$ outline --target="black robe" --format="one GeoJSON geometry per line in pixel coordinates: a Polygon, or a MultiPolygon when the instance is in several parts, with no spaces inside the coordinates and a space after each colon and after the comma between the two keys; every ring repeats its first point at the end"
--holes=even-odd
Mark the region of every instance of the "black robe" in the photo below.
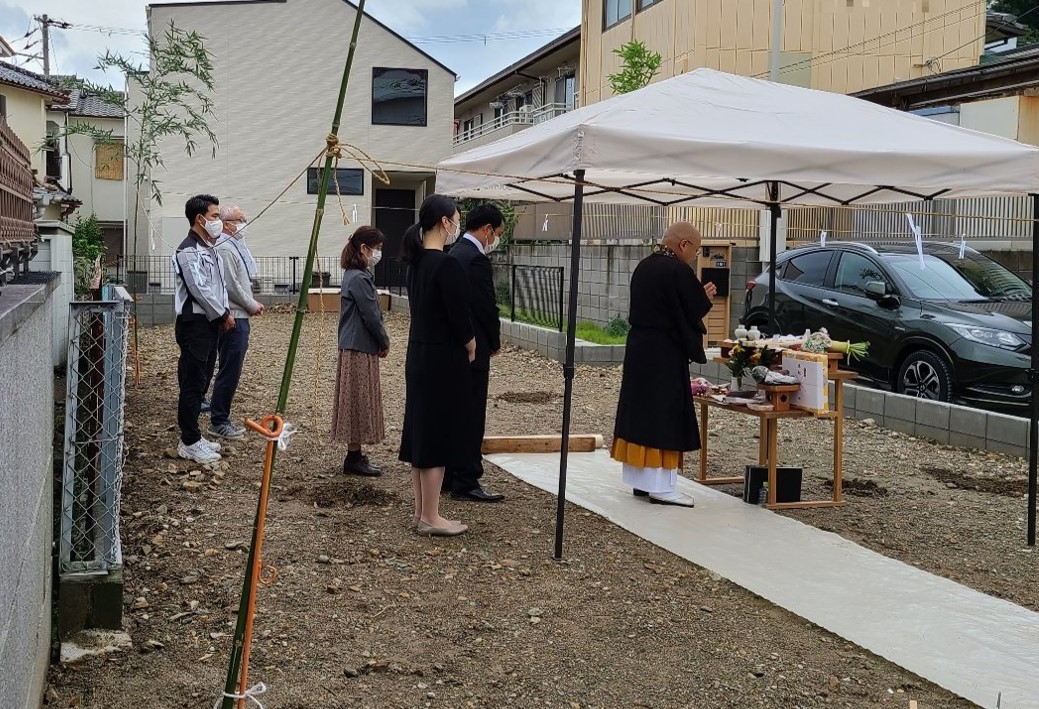
{"type": "Polygon", "coordinates": [[[676,258],[665,254],[654,253],[640,262],[633,273],[630,285],[630,331],[627,338],[622,381],[613,437],[645,447],[673,451],[693,451],[700,449],[700,438],[690,384],[689,362],[706,363],[703,319],[712,306],[694,270],[676,258]]]}

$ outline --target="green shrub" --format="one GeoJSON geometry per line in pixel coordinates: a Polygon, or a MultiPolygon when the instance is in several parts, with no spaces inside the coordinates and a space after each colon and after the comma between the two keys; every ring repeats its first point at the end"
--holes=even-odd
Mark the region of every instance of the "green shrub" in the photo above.
{"type": "Polygon", "coordinates": [[[90,296],[92,281],[99,274],[100,262],[106,251],[103,235],[95,213],[86,218],[78,216],[75,223],[72,244],[74,279],[76,296],[80,298],[90,296]]]}
{"type": "Polygon", "coordinates": [[[618,315],[618,316],[613,317],[605,327],[604,332],[614,337],[626,337],[630,330],[630,325],[627,320],[618,315]]]}
{"type": "Polygon", "coordinates": [[[495,284],[496,303],[500,306],[511,306],[511,290],[509,282],[506,279],[495,284]]]}

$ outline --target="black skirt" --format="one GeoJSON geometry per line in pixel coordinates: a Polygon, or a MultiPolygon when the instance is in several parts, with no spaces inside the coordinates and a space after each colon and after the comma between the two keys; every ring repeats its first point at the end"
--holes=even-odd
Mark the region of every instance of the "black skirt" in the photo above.
{"type": "Polygon", "coordinates": [[[409,343],[405,364],[406,394],[405,411],[399,459],[417,468],[432,468],[446,466],[461,466],[467,463],[465,432],[467,423],[472,416],[470,395],[462,385],[471,379],[466,349],[455,345],[433,345],[421,343],[409,343]]]}

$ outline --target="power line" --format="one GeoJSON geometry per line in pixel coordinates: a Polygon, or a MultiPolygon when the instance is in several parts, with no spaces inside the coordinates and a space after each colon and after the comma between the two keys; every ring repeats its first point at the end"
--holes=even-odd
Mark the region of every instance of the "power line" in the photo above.
{"type": "MultiPolygon", "coordinates": [[[[814,68],[816,64],[823,66],[839,59],[849,58],[847,55],[857,49],[864,50],[868,45],[889,38],[894,38],[894,41],[877,45],[876,50],[898,43],[898,35],[902,34],[953,15],[963,13],[966,8],[959,8],[917,22],[857,43],[813,57],[785,65],[780,68],[780,74],[789,73],[803,68],[807,65],[814,68]],[[832,58],[831,61],[818,63],[820,59],[832,58]]],[[[766,71],[755,75],[755,78],[767,78],[770,72],[766,71]]],[[[984,7],[981,13],[977,13],[965,19],[974,19],[985,12],[984,7]]],[[[853,54],[863,54],[862,50],[853,54]]]]}
{"type": "Polygon", "coordinates": [[[416,44],[486,43],[492,41],[509,41],[529,39],[551,36],[559,36],[573,28],[548,28],[550,29],[508,31],[483,34],[476,34],[405,37],[410,42],[416,44]]]}
{"type": "MultiPolygon", "coordinates": [[[[558,36],[572,29],[568,27],[507,31],[478,34],[451,35],[415,36],[404,37],[413,44],[430,44],[487,43],[493,41],[515,41],[539,38],[549,36],[558,36]]],[[[74,23],[66,28],[81,31],[88,31],[111,35],[129,35],[138,36],[145,35],[144,31],[131,28],[74,23]]]]}
{"type": "MultiPolygon", "coordinates": [[[[984,39],[987,35],[987,31],[980,36],[967,43],[953,49],[943,54],[933,58],[927,61],[935,61],[972,44],[980,39],[984,39]]],[[[1018,22],[1025,17],[1039,9],[1039,4],[1038,4],[1015,18],[1018,22]]]]}

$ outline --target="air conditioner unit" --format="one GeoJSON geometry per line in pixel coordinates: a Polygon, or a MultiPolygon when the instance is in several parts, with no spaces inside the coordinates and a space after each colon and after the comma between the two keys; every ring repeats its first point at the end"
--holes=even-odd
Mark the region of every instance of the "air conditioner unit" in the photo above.
{"type": "Polygon", "coordinates": [[[575,68],[568,65],[558,67],[557,72],[557,78],[561,79],[565,77],[571,76],[575,74],[575,68]]]}
{"type": "Polygon", "coordinates": [[[528,104],[524,104],[523,106],[519,107],[519,112],[524,113],[528,113],[532,111],[532,105],[528,104]]]}
{"type": "Polygon", "coordinates": [[[499,109],[504,108],[504,103],[501,101],[495,100],[497,101],[493,101],[489,104],[492,109],[499,109]]]}

